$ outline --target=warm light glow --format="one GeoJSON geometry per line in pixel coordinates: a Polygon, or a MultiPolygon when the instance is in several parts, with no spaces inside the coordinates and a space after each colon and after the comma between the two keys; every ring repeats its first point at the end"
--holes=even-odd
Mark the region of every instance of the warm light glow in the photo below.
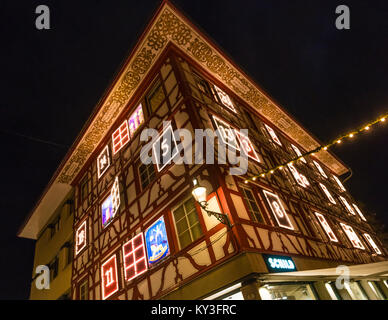
{"type": "Polygon", "coordinates": [[[120,197],[119,182],[118,177],[116,177],[113,185],[111,191],[112,204],[113,216],[115,216],[118,211],[120,204],[120,197]]]}
{"type": "Polygon", "coordinates": [[[334,180],[336,181],[342,191],[346,191],[345,187],[343,185],[337,176],[333,175],[334,180]]]}
{"type": "Polygon", "coordinates": [[[384,117],[380,119],[381,122],[385,122],[386,119],[384,117]]]}
{"type": "Polygon", "coordinates": [[[365,130],[369,130],[370,128],[371,127],[367,126],[366,125],[365,130]]]}
{"type": "Polygon", "coordinates": [[[135,135],[134,134],[139,127],[140,127],[143,122],[144,124],[144,117],[143,110],[141,102],[139,105],[134,112],[133,112],[128,120],[129,129],[131,138],[135,135]]]}
{"type": "Polygon", "coordinates": [[[240,150],[235,133],[236,131],[227,123],[213,115],[213,119],[216,125],[218,133],[221,138],[222,142],[228,145],[237,150],[240,150]]]}
{"type": "Polygon", "coordinates": [[[375,251],[378,255],[381,255],[382,253],[374,241],[369,234],[365,233],[364,232],[364,236],[375,251]]]}
{"type": "Polygon", "coordinates": [[[253,145],[248,136],[247,136],[243,134],[237,130],[234,130],[236,136],[237,136],[240,143],[241,150],[249,157],[253,159],[258,162],[261,162],[259,157],[256,152],[253,145]]]}
{"type": "Polygon", "coordinates": [[[357,205],[353,203],[353,207],[355,208],[357,212],[360,216],[363,221],[367,221],[365,217],[357,205]]]}
{"type": "Polygon", "coordinates": [[[291,230],[295,230],[291,223],[287,214],[286,213],[282,204],[279,197],[275,194],[265,190],[263,190],[263,192],[277,222],[280,227],[283,227],[291,230]]]}
{"type": "Polygon", "coordinates": [[[342,141],[341,140],[337,140],[337,142],[339,145],[342,141]]]}
{"type": "Polygon", "coordinates": [[[338,240],[328,223],[324,216],[321,214],[317,212],[315,212],[315,214],[317,217],[321,225],[325,231],[331,241],[336,242],[338,242],[338,240]]]}
{"type": "Polygon", "coordinates": [[[274,170],[271,170],[270,172],[271,174],[274,173],[274,170]]]}
{"type": "Polygon", "coordinates": [[[313,161],[313,162],[315,166],[323,177],[328,178],[328,177],[325,172],[322,168],[319,163],[314,160],[313,161]]]}
{"type": "Polygon", "coordinates": [[[265,176],[264,172],[262,175],[261,173],[261,177],[265,177],[265,176]]]}
{"type": "Polygon", "coordinates": [[[214,84],[214,88],[221,103],[225,106],[231,110],[235,113],[237,113],[237,112],[232,101],[231,100],[228,94],[225,93],[225,92],[215,85],[214,84]]]}
{"type": "Polygon", "coordinates": [[[365,250],[365,248],[355,232],[354,231],[352,227],[343,223],[340,223],[341,226],[344,231],[354,247],[357,248],[364,250],[365,250]]]}
{"type": "Polygon", "coordinates": [[[329,148],[327,147],[322,148],[325,150],[326,150],[329,148]]]}
{"type": "Polygon", "coordinates": [[[248,184],[248,180],[245,180],[244,183],[247,184],[248,184]]]}
{"type": "Polygon", "coordinates": [[[309,183],[306,177],[299,173],[297,169],[291,164],[289,162],[288,166],[294,178],[298,184],[305,188],[305,187],[309,185],[309,183]]]}
{"type": "Polygon", "coordinates": [[[205,187],[202,187],[198,186],[192,190],[192,194],[194,198],[197,202],[201,203],[206,201],[206,195],[207,191],[205,187]]]}
{"type": "Polygon", "coordinates": [[[327,189],[326,186],[321,183],[319,183],[321,188],[324,192],[326,196],[327,196],[329,200],[332,204],[336,204],[336,202],[330,193],[327,189]]]}
{"type": "Polygon", "coordinates": [[[254,181],[258,178],[255,177],[253,177],[252,180],[254,181]]]}
{"type": "Polygon", "coordinates": [[[282,146],[282,144],[277,136],[275,132],[272,128],[265,124],[265,126],[267,130],[273,141],[279,145],[280,146],[282,146]]]}
{"type": "Polygon", "coordinates": [[[304,163],[308,163],[306,161],[302,156],[302,154],[298,147],[292,144],[291,145],[291,146],[298,157],[300,157],[300,160],[304,162],[304,163]]]}
{"type": "Polygon", "coordinates": [[[353,214],[351,215],[356,215],[356,214],[353,209],[349,204],[348,201],[343,197],[341,196],[339,197],[341,201],[345,206],[349,213],[353,214]]]}
{"type": "Polygon", "coordinates": [[[349,137],[352,138],[354,137],[354,134],[350,134],[349,137]]]}

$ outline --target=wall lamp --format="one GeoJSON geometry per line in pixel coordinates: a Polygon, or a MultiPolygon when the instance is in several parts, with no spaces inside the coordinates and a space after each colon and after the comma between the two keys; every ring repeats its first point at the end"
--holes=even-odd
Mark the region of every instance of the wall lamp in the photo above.
{"type": "Polygon", "coordinates": [[[207,216],[215,216],[218,221],[225,225],[229,228],[232,228],[229,218],[226,214],[221,213],[208,210],[207,207],[208,207],[208,203],[206,199],[207,197],[207,192],[206,187],[200,186],[197,180],[198,179],[193,179],[193,185],[194,187],[192,191],[192,194],[194,198],[199,204],[202,209],[209,215],[207,216]]]}

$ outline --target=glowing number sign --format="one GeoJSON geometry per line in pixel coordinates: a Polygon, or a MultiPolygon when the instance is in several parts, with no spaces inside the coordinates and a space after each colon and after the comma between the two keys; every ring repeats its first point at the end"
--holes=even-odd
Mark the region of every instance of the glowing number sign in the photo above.
{"type": "Polygon", "coordinates": [[[178,153],[178,148],[173,131],[172,126],[168,126],[154,143],[152,146],[154,156],[156,160],[157,168],[159,172],[167,165],[171,162],[171,161],[178,153]]]}
{"type": "Polygon", "coordinates": [[[129,142],[129,135],[128,124],[126,120],[120,125],[120,126],[112,135],[112,144],[113,154],[116,154],[125,144],[129,142]]]}
{"type": "Polygon", "coordinates": [[[235,133],[238,138],[239,142],[240,142],[241,148],[249,157],[257,161],[258,162],[260,162],[260,160],[249,138],[249,137],[243,134],[236,130],[234,130],[235,133]]]}
{"type": "Polygon", "coordinates": [[[329,200],[332,204],[336,204],[336,202],[330,193],[327,189],[326,186],[321,183],[319,183],[319,184],[321,188],[324,192],[326,196],[327,196],[329,200]]]}
{"type": "Polygon", "coordinates": [[[381,255],[382,253],[371,237],[369,234],[365,233],[364,232],[364,236],[375,251],[377,254],[381,255]]]}
{"type": "Polygon", "coordinates": [[[265,190],[263,190],[264,193],[268,203],[276,219],[279,226],[289,229],[294,230],[294,228],[291,223],[288,217],[278,196],[277,195],[272,193],[265,190]]]}
{"type": "Polygon", "coordinates": [[[235,113],[237,113],[236,109],[235,109],[234,105],[229,96],[225,92],[215,85],[214,84],[214,88],[222,104],[231,110],[235,113]]]}
{"type": "Polygon", "coordinates": [[[113,207],[112,202],[112,198],[110,194],[102,204],[102,224],[104,228],[114,217],[113,207]]]}
{"type": "Polygon", "coordinates": [[[283,256],[271,255],[263,254],[263,257],[266,264],[269,272],[286,272],[295,271],[297,270],[295,264],[292,259],[291,257],[283,256]]]}
{"type": "Polygon", "coordinates": [[[364,246],[363,245],[358,237],[351,226],[341,223],[340,224],[341,226],[354,247],[357,248],[364,250],[365,250],[364,246]]]}
{"type": "Polygon", "coordinates": [[[119,287],[118,283],[117,266],[117,260],[116,255],[113,255],[113,256],[103,263],[101,268],[102,290],[102,299],[105,300],[116,292],[118,291],[119,287]]]}
{"type": "Polygon", "coordinates": [[[139,128],[142,123],[144,123],[144,116],[142,106],[142,104],[139,104],[139,105],[136,109],[131,115],[128,121],[130,134],[131,138],[132,138],[137,129],[139,128]]]}
{"type": "Polygon", "coordinates": [[[342,191],[346,191],[345,187],[343,185],[337,176],[333,175],[334,180],[336,181],[342,191]]]}
{"type": "Polygon", "coordinates": [[[235,131],[230,125],[214,116],[213,117],[214,121],[217,127],[218,135],[220,136],[223,143],[228,145],[237,150],[239,150],[239,148],[236,137],[235,132],[235,131]]]}
{"type": "Polygon", "coordinates": [[[76,231],[76,245],[75,252],[76,250],[76,255],[80,252],[86,247],[87,239],[87,235],[86,220],[85,220],[76,231]]]}
{"type": "Polygon", "coordinates": [[[328,178],[328,177],[322,168],[319,164],[319,163],[314,160],[313,161],[313,162],[316,167],[320,173],[323,177],[328,178]]]}
{"type": "Polygon", "coordinates": [[[111,191],[112,207],[113,215],[114,217],[119,208],[120,204],[120,197],[119,182],[118,177],[116,177],[113,185],[111,191]]]}
{"type": "Polygon", "coordinates": [[[353,214],[351,215],[356,215],[356,214],[353,209],[349,204],[345,198],[341,196],[340,197],[341,202],[345,205],[345,206],[349,213],[353,214]]]}
{"type": "Polygon", "coordinates": [[[147,266],[146,257],[145,246],[142,232],[123,245],[123,251],[124,269],[125,279],[128,281],[147,271],[147,266]]]}
{"type": "Polygon", "coordinates": [[[146,246],[147,250],[148,262],[150,266],[155,264],[165,257],[169,255],[170,253],[167,234],[164,219],[165,218],[161,217],[151,226],[145,231],[145,236],[146,246]]]}
{"type": "Polygon", "coordinates": [[[291,172],[298,184],[305,188],[310,185],[306,177],[298,172],[296,168],[291,164],[288,164],[288,166],[291,172]]]}
{"type": "Polygon", "coordinates": [[[105,172],[109,167],[110,165],[109,149],[108,145],[107,145],[100,154],[97,159],[97,168],[98,178],[100,178],[105,172]]]}
{"type": "MultiPolygon", "coordinates": [[[[295,152],[298,157],[301,157],[302,155],[302,154],[298,147],[292,144],[291,145],[291,146],[295,152]]],[[[303,157],[301,158],[300,158],[302,162],[307,163],[305,159],[303,157]]]]}
{"type": "Polygon", "coordinates": [[[334,242],[338,242],[338,240],[331,228],[327,222],[324,216],[321,214],[317,212],[315,212],[315,214],[317,217],[321,225],[330,239],[330,240],[334,242]]]}
{"type": "Polygon", "coordinates": [[[360,216],[363,221],[367,221],[363,214],[356,204],[353,203],[353,207],[355,208],[357,212],[360,216]]]}
{"type": "Polygon", "coordinates": [[[265,124],[265,128],[266,128],[273,141],[279,145],[280,146],[282,146],[282,144],[277,136],[275,132],[272,128],[265,124]]]}

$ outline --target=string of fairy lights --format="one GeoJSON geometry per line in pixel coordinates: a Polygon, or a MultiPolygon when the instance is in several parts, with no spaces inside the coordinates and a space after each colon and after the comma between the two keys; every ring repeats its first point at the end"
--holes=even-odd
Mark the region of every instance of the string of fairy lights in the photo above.
{"type": "Polygon", "coordinates": [[[370,131],[372,127],[379,123],[383,123],[388,122],[388,112],[375,120],[349,132],[349,133],[343,135],[324,145],[320,146],[313,150],[304,153],[297,157],[266,170],[257,175],[252,176],[246,179],[245,182],[246,183],[257,180],[259,177],[263,178],[267,175],[273,174],[276,170],[281,170],[288,165],[292,165],[297,162],[303,160],[304,157],[309,155],[313,156],[322,150],[327,151],[331,147],[335,145],[339,145],[346,141],[350,141],[356,137],[359,134],[370,131]]]}

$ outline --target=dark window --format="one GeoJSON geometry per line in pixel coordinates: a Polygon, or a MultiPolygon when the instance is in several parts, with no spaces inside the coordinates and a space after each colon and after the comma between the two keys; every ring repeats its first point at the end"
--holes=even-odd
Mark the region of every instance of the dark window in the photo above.
{"type": "Polygon", "coordinates": [[[88,280],[85,280],[80,284],[79,289],[79,300],[87,300],[89,299],[88,292],[88,280]]]}
{"type": "Polygon", "coordinates": [[[202,230],[200,225],[197,211],[195,206],[195,202],[193,198],[190,198],[183,203],[177,208],[173,212],[177,233],[181,249],[185,248],[187,246],[191,243],[200,238],[202,234],[202,230]]]}
{"type": "Polygon", "coordinates": [[[50,279],[53,280],[57,277],[58,273],[58,266],[59,260],[57,256],[56,256],[52,262],[51,262],[49,267],[50,271],[50,279]]]}
{"type": "Polygon", "coordinates": [[[242,190],[243,196],[245,201],[250,215],[252,220],[257,222],[264,223],[264,221],[261,213],[257,203],[251,190],[246,188],[242,188],[242,190]]]}
{"type": "Polygon", "coordinates": [[[160,105],[165,98],[164,92],[161,84],[159,80],[150,91],[146,97],[147,106],[149,115],[153,114],[160,105]]]}
{"type": "Polygon", "coordinates": [[[81,184],[80,191],[81,189],[81,199],[82,201],[86,199],[88,195],[89,188],[88,187],[88,178],[89,177],[85,176],[82,181],[81,184]]]}
{"type": "Polygon", "coordinates": [[[59,231],[60,227],[60,214],[54,221],[54,222],[50,224],[50,236],[51,238],[59,231]]]}
{"type": "Polygon", "coordinates": [[[206,81],[196,74],[193,74],[194,77],[198,88],[199,88],[201,92],[209,96],[213,95],[212,94],[209,85],[206,81]]]}
{"type": "Polygon", "coordinates": [[[147,164],[149,165],[142,164],[139,166],[139,170],[140,178],[142,189],[146,188],[155,178],[155,171],[153,163],[147,164]]]}

